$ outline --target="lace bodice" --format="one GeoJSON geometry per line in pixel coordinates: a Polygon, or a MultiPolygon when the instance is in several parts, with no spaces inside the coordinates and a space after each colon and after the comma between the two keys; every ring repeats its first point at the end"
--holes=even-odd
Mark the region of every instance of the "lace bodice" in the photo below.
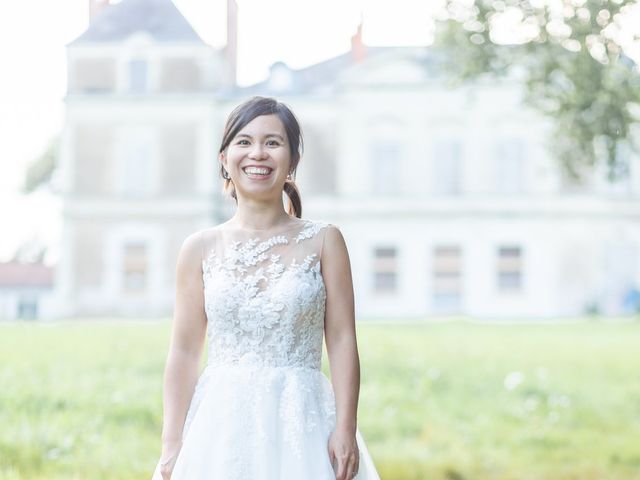
{"type": "Polygon", "coordinates": [[[266,234],[258,230],[231,229],[222,225],[202,231],[203,257],[202,261],[205,309],[207,317],[208,365],[230,364],[273,366],[296,366],[320,369],[321,361],[326,293],[320,267],[320,258],[328,223],[296,219],[295,224],[283,228],[278,232],[266,234]]]}

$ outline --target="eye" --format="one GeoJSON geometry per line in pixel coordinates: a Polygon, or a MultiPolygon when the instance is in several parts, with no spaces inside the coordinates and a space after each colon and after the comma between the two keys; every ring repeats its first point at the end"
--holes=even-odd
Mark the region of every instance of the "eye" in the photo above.
{"type": "Polygon", "coordinates": [[[238,145],[244,145],[249,144],[248,140],[244,139],[242,139],[237,142],[238,145]],[[247,142],[245,143],[242,142],[247,142]]]}
{"type": "Polygon", "coordinates": [[[276,146],[280,145],[278,141],[274,140],[271,140],[267,141],[267,144],[271,146],[276,146]]]}

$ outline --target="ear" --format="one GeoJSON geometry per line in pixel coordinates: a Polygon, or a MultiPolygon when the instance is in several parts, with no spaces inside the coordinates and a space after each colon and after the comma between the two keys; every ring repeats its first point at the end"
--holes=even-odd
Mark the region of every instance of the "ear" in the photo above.
{"type": "Polygon", "coordinates": [[[221,164],[226,168],[227,166],[226,159],[226,155],[225,157],[224,152],[220,152],[218,156],[218,158],[221,164]]]}

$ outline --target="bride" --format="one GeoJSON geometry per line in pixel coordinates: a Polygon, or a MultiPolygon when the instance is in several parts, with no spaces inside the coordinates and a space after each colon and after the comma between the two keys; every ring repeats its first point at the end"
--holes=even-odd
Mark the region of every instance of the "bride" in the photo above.
{"type": "Polygon", "coordinates": [[[220,170],[225,190],[238,204],[234,216],[224,223],[195,232],[186,238],[179,252],[176,273],[176,298],[171,339],[164,375],[162,451],[152,480],[380,480],[357,425],[360,368],[355,329],[353,287],[348,253],[344,238],[337,225],[302,218],[300,194],[294,180],[302,149],[301,129],[295,116],[287,106],[271,98],[254,97],[240,105],[228,116],[219,153],[220,170]],[[321,370],[323,336],[326,343],[331,377],[330,382],[321,370]],[[206,368],[197,372],[206,339],[208,351],[206,368]],[[288,196],[289,208],[284,209],[283,192],[288,196]]]}

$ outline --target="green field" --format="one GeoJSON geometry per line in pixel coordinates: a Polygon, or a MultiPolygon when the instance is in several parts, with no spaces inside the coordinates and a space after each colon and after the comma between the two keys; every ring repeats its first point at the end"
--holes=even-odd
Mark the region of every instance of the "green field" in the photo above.
{"type": "MultiPolygon", "coordinates": [[[[358,328],[362,375],[358,424],[383,480],[504,480],[508,479],[591,480],[640,480],[640,322],[616,323],[587,321],[548,325],[492,325],[458,322],[406,325],[360,324],[358,328]]],[[[169,322],[120,322],[95,321],[47,324],[19,323],[0,324],[0,480],[149,479],[160,449],[162,372],[169,336],[169,322]]]]}

